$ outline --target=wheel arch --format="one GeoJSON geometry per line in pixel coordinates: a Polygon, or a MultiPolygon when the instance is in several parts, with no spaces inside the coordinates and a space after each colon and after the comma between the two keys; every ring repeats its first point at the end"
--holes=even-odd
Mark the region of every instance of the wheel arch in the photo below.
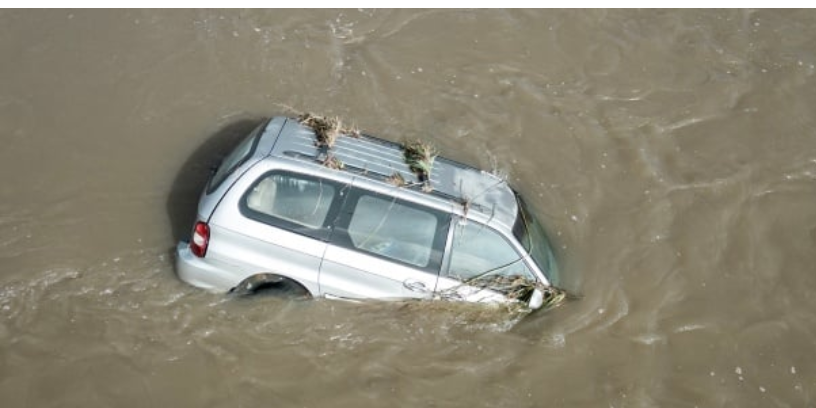
{"type": "Polygon", "coordinates": [[[251,275],[229,290],[229,294],[237,296],[246,296],[255,295],[264,292],[277,292],[283,295],[294,297],[308,298],[312,298],[313,294],[302,284],[296,280],[284,275],[277,273],[264,272],[251,275]]]}

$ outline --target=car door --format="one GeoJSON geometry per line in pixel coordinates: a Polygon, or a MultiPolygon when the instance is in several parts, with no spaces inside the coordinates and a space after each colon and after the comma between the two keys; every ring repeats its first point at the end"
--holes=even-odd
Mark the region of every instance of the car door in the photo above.
{"type": "Polygon", "coordinates": [[[391,299],[400,298],[428,298],[432,296],[438,278],[450,217],[444,213],[386,195],[357,188],[352,188],[334,226],[319,275],[320,292],[327,297],[391,299]]]}
{"type": "Polygon", "coordinates": [[[505,296],[491,287],[502,286],[519,278],[532,282],[538,281],[527,263],[529,257],[500,233],[492,228],[474,221],[460,218],[453,223],[452,239],[445,264],[437,285],[437,296],[444,298],[479,302],[504,301],[505,296]]]}
{"type": "Polygon", "coordinates": [[[318,293],[318,272],[330,231],[330,224],[341,207],[344,184],[318,177],[271,167],[267,169],[260,168],[233,187],[234,193],[225,197],[211,221],[213,237],[210,252],[215,260],[229,266],[222,269],[234,272],[225,277],[225,284],[233,286],[248,276],[262,272],[280,274],[300,282],[312,293],[318,293]]]}

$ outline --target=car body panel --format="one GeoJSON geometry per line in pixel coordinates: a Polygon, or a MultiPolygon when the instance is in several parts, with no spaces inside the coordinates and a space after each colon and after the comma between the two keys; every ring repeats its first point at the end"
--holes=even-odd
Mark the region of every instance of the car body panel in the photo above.
{"type": "MultiPolygon", "coordinates": [[[[245,192],[260,178],[272,171],[297,171],[298,167],[282,162],[264,161],[257,164],[242,177],[226,195],[210,219],[211,242],[207,257],[218,261],[232,264],[233,271],[232,278],[219,288],[223,290],[228,290],[247,277],[259,273],[276,273],[296,280],[314,294],[318,293],[318,274],[322,257],[326,248],[326,242],[263,223],[246,217],[239,212],[240,201],[245,192]]],[[[346,183],[350,183],[350,179],[336,173],[326,175],[346,183]]]]}
{"type": "Polygon", "coordinates": [[[437,275],[421,271],[357,251],[334,245],[328,245],[320,272],[320,295],[342,298],[402,299],[415,298],[430,298],[436,285],[437,275]]]}

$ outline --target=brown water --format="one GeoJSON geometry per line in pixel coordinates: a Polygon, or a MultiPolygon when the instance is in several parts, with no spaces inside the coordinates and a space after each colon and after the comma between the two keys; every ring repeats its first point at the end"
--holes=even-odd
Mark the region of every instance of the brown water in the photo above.
{"type": "Polygon", "coordinates": [[[816,11],[602,11],[87,11],[0,11],[0,407],[364,407],[815,407],[816,398],[816,11]],[[236,301],[188,287],[173,275],[171,248],[189,229],[195,203],[209,166],[262,116],[293,113],[292,109],[342,116],[371,133],[394,140],[418,136],[434,141],[447,156],[506,174],[536,208],[555,241],[567,288],[583,296],[557,309],[530,316],[514,326],[474,308],[433,305],[349,304],[326,301],[291,303],[270,298],[236,301]]]}

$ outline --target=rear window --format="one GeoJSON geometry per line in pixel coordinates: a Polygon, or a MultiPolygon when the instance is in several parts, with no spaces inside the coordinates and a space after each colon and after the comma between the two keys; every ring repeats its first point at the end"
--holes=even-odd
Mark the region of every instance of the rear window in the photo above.
{"type": "Polygon", "coordinates": [[[253,153],[264,128],[269,123],[265,121],[251,132],[230,154],[225,157],[211,178],[207,190],[207,194],[214,192],[234,170],[246,161],[253,153]]]}
{"type": "Polygon", "coordinates": [[[265,175],[255,182],[244,196],[240,204],[242,213],[249,218],[274,226],[284,228],[297,233],[321,239],[327,238],[329,220],[340,186],[335,183],[309,176],[285,172],[273,172],[265,175]]]}

